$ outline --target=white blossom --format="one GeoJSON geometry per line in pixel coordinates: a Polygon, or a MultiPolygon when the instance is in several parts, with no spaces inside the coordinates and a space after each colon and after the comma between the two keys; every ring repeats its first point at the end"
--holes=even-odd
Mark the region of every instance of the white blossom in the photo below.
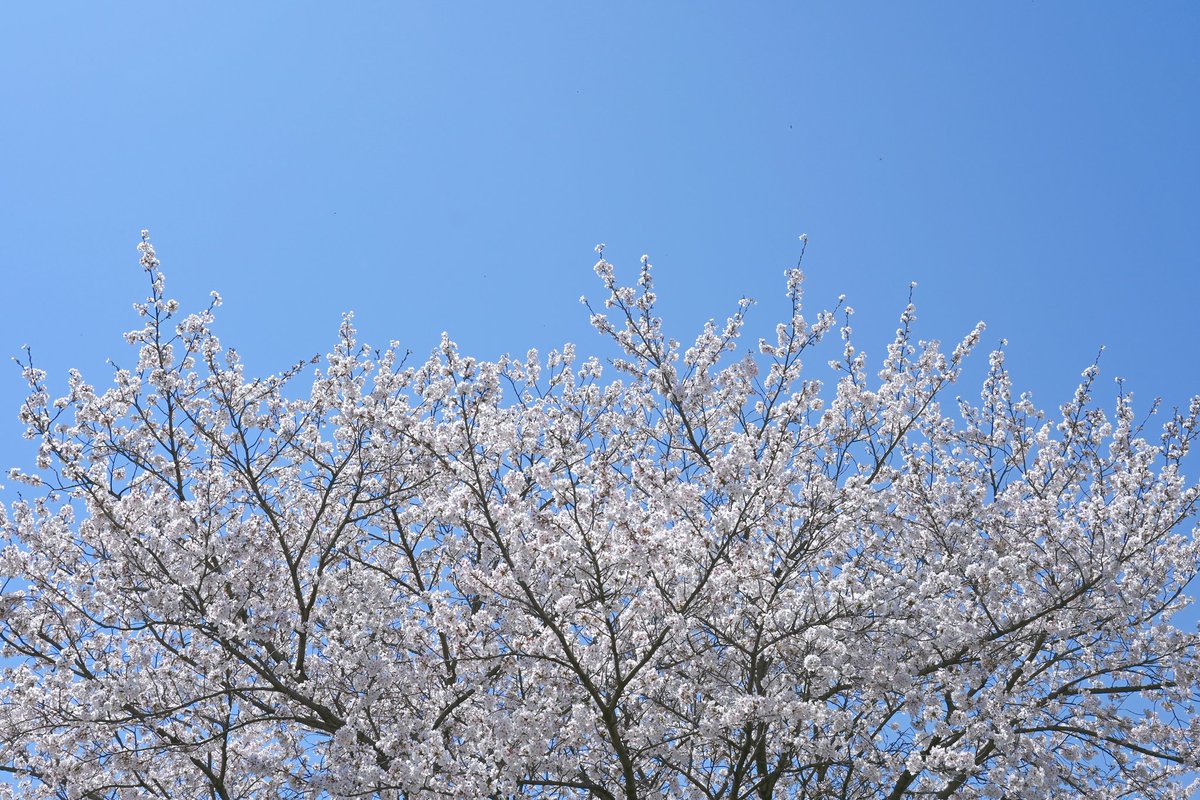
{"type": "Polygon", "coordinates": [[[915,338],[911,301],[875,378],[844,324],[828,382],[805,363],[837,323],[833,312],[802,313],[803,272],[787,271],[788,315],[746,355],[747,300],[681,345],[658,319],[648,258],[631,287],[602,258],[595,267],[607,297],[592,325],[620,349],[613,376],[573,346],[487,362],[464,355],[447,335],[423,364],[409,366],[396,341],[381,353],[360,344],[349,314],[309,386],[296,385],[314,361],[256,380],[213,331],[219,300],[177,321],[147,232],[138,247],[152,287],[127,338],[136,355],[102,387],[72,371],[65,396],[54,399],[27,349],[20,365],[30,390],[19,415],[36,447],[36,470],[9,474],[34,492],[0,511],[3,601],[0,605],[0,766],[17,780],[0,797],[722,798],[1186,798],[1181,778],[1198,767],[1199,636],[1175,626],[1200,558],[1194,527],[1200,488],[1183,477],[1184,460],[1200,430],[1200,397],[1164,421],[1161,438],[1146,439],[1128,391],[1106,413],[1093,400],[1095,366],[1053,417],[1013,390],[1002,350],[991,354],[977,404],[948,398],[983,330],[981,323],[952,348],[915,338]]]}

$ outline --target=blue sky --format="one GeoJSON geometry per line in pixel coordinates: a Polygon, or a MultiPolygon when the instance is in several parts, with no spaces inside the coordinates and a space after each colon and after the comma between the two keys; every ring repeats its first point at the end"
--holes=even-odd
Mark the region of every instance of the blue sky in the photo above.
{"type": "MultiPolygon", "coordinates": [[[[681,340],[746,294],[759,299],[750,331],[766,330],[784,312],[781,271],[794,262],[807,232],[810,307],[825,307],[843,292],[857,309],[858,344],[877,355],[894,329],[910,280],[917,280],[920,335],[952,341],[984,318],[988,345],[1005,336],[1017,381],[1050,408],[1060,403],[1103,343],[1105,375],[1124,375],[1137,396],[1179,403],[1200,389],[1195,331],[1200,279],[1194,236],[1200,204],[1199,6],[1177,1],[1137,7],[1102,3],[924,4],[599,4],[265,3],[244,4],[8,4],[0,14],[0,266],[8,289],[0,318],[0,350],[13,354],[26,342],[53,375],[72,365],[103,381],[105,358],[124,354],[120,332],[134,325],[129,304],[145,292],[134,249],[139,229],[150,227],[173,293],[188,307],[222,291],[221,331],[261,373],[330,347],[341,312],[354,309],[365,339],[429,351],[443,329],[479,357],[594,338],[576,298],[599,289],[591,269],[595,242],[630,276],[643,251],[653,257],[668,323],[681,340]]],[[[15,368],[0,383],[2,454],[15,453],[20,378],[15,368]]]]}

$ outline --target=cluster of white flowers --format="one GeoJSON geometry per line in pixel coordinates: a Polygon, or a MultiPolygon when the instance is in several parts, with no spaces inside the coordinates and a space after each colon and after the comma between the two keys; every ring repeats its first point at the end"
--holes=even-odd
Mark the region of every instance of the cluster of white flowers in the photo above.
{"type": "Polygon", "coordinates": [[[949,353],[912,337],[912,298],[876,379],[845,325],[831,389],[806,374],[804,360],[837,325],[834,312],[803,316],[801,270],[786,272],[790,315],[751,355],[741,342],[749,301],[684,347],[664,334],[646,258],[635,286],[621,285],[608,261],[595,265],[608,295],[593,324],[621,347],[620,380],[605,381],[600,360],[578,358],[574,346],[487,363],[463,355],[447,336],[424,364],[410,367],[394,342],[382,353],[359,344],[349,315],[310,388],[294,390],[305,361],[281,375],[254,380],[213,333],[214,307],[176,320],[147,234],[139,246],[152,286],[131,341],[137,364],[100,390],[72,373],[68,395],[52,401],[43,373],[25,359],[30,393],[20,415],[39,447],[36,472],[14,474],[44,494],[2,509],[4,598],[0,620],[0,767],[20,781],[0,794],[12,798],[720,798],[1186,798],[1178,779],[1199,764],[1197,634],[1172,626],[1200,557],[1192,525],[1200,490],[1182,478],[1182,463],[1200,429],[1200,398],[1167,420],[1159,443],[1145,440],[1123,393],[1111,418],[1092,402],[1093,369],[1055,420],[1012,392],[1002,353],[993,354],[977,406],[960,399],[949,417],[938,402],[983,334],[981,324],[949,353]]]}

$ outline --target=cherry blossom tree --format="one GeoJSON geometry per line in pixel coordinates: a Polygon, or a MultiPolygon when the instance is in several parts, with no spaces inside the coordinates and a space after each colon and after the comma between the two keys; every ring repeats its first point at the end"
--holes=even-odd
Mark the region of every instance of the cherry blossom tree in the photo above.
{"type": "Polygon", "coordinates": [[[11,776],[0,796],[30,798],[710,798],[1187,798],[1182,780],[1200,765],[1198,634],[1173,625],[1200,559],[1194,524],[1200,490],[1180,470],[1199,429],[1200,398],[1165,417],[1156,437],[1122,391],[1108,413],[1094,403],[1095,366],[1054,416],[1013,392],[1002,349],[992,353],[977,404],[950,394],[983,325],[950,350],[914,338],[912,299],[876,373],[852,339],[850,307],[804,317],[800,268],[785,273],[791,315],[751,348],[742,334],[748,302],[685,347],[664,332],[646,259],[635,286],[622,285],[603,256],[595,267],[606,293],[591,322],[621,353],[606,366],[574,348],[480,362],[447,339],[419,366],[398,350],[361,346],[348,316],[329,355],[259,379],[213,333],[215,307],[185,317],[167,294],[153,247],[143,233],[141,263],[151,281],[139,328],[125,335],[137,358],[99,389],[72,371],[65,396],[54,399],[28,353],[20,362],[30,391],[20,415],[38,448],[36,468],[11,473],[27,495],[4,511],[0,768],[11,776]],[[825,383],[808,363],[823,341],[840,337],[825,383]]]}

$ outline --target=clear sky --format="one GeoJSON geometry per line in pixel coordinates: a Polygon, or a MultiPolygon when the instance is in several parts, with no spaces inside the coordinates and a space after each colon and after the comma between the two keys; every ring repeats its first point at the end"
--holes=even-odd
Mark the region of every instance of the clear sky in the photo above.
{"type": "MultiPolygon", "coordinates": [[[[794,263],[805,232],[811,307],[830,305],[842,291],[856,308],[859,345],[877,354],[896,326],[910,280],[916,280],[920,335],[952,341],[984,318],[990,344],[1005,336],[1017,381],[1050,408],[1063,401],[1102,343],[1105,376],[1124,375],[1137,396],[1179,403],[1200,390],[1196,303],[1200,296],[1200,5],[1193,3],[802,4],[798,3],[10,3],[0,11],[0,267],[5,278],[0,350],[10,355],[27,342],[52,375],[74,365],[103,382],[105,357],[125,355],[119,333],[135,324],[129,304],[145,293],[134,247],[141,227],[150,228],[174,294],[190,307],[218,288],[226,299],[219,328],[260,373],[329,348],[343,310],[354,310],[366,340],[396,339],[423,356],[445,329],[470,353],[485,357],[568,341],[595,342],[577,297],[597,293],[592,246],[606,241],[610,258],[631,277],[643,251],[654,260],[668,323],[681,340],[746,294],[759,299],[750,332],[765,330],[783,314],[781,270],[794,263]]],[[[22,390],[16,368],[0,375],[0,455],[16,454],[14,411],[22,390]]]]}

